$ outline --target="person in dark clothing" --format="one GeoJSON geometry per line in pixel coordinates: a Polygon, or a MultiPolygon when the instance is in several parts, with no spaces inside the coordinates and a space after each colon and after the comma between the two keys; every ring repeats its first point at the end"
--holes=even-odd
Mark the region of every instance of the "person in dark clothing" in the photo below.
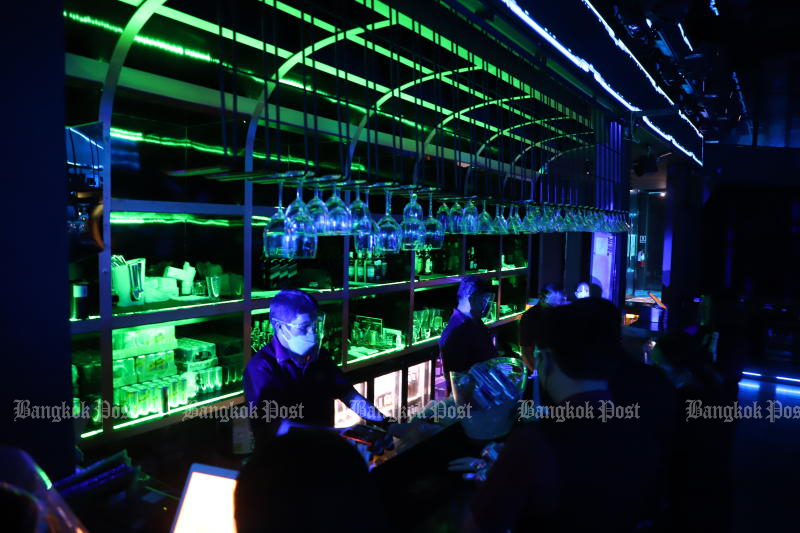
{"type": "Polygon", "coordinates": [[[491,332],[481,320],[488,312],[494,301],[495,291],[488,281],[476,276],[466,276],[461,280],[457,295],[458,303],[439,340],[439,344],[445,376],[449,378],[449,371],[463,372],[469,369],[472,365],[498,356],[491,332]]]}
{"type": "Polygon", "coordinates": [[[604,420],[599,414],[608,411],[612,400],[607,381],[614,370],[619,342],[605,324],[584,320],[586,314],[602,315],[612,303],[596,299],[585,299],[568,306],[540,310],[537,330],[533,334],[537,341],[536,363],[543,402],[555,409],[580,406],[594,415],[564,419],[547,418],[521,425],[510,436],[472,504],[464,525],[464,531],[541,531],[554,532],[613,531],[619,533],[632,530],[640,519],[657,479],[657,462],[633,423],[639,415],[637,406],[620,406],[623,414],[604,420]]]}
{"type": "Polygon", "coordinates": [[[268,441],[258,448],[239,473],[234,496],[234,514],[238,533],[282,533],[334,531],[387,531],[384,511],[364,460],[352,445],[333,432],[319,428],[292,428],[285,434],[268,441]]]}
{"type": "Polygon", "coordinates": [[[562,305],[565,303],[565,298],[563,293],[556,284],[550,283],[545,285],[540,293],[536,305],[525,311],[520,318],[518,334],[519,344],[522,354],[522,360],[531,373],[533,370],[533,362],[534,338],[533,333],[536,328],[537,317],[541,309],[562,305]]]}
{"type": "Polygon", "coordinates": [[[253,356],[246,367],[243,377],[245,397],[251,410],[256,411],[250,419],[252,427],[257,439],[276,430],[276,422],[285,417],[297,418],[304,423],[313,425],[332,426],[334,417],[334,400],[339,399],[364,419],[376,422],[384,422],[384,417],[370,402],[356,391],[333,361],[329,351],[319,347],[323,324],[316,301],[310,296],[298,290],[285,290],[278,293],[271,302],[270,317],[274,332],[272,341],[253,356]]]}
{"type": "Polygon", "coordinates": [[[730,486],[728,459],[732,436],[728,436],[728,423],[721,420],[690,419],[690,408],[693,403],[700,402],[704,405],[720,405],[724,396],[721,378],[707,362],[703,361],[702,349],[693,337],[685,332],[672,332],[659,337],[652,351],[652,360],[668,377],[676,389],[676,412],[674,446],[669,461],[668,495],[670,529],[677,531],[726,531],[730,526],[728,505],[730,486]],[[696,504],[702,500],[702,507],[696,504]]]}

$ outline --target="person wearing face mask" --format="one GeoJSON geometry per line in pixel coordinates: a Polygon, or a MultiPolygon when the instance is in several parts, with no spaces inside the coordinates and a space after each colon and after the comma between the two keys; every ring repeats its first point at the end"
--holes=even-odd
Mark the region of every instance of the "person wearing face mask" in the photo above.
{"type": "Polygon", "coordinates": [[[498,356],[491,332],[481,320],[489,311],[494,302],[494,289],[488,281],[476,276],[467,276],[461,279],[457,295],[458,303],[439,340],[439,344],[445,376],[449,377],[449,371],[465,372],[475,363],[484,361],[498,356]]]}
{"type": "Polygon", "coordinates": [[[320,314],[316,300],[299,290],[283,290],[273,298],[269,311],[274,334],[270,343],[253,355],[244,372],[243,383],[246,400],[255,413],[250,419],[257,441],[274,432],[279,421],[266,418],[265,406],[285,407],[282,411],[301,418],[295,421],[310,425],[334,426],[334,400],[338,399],[367,421],[385,425],[385,418],[368,400],[358,393],[334,362],[329,352],[320,346],[324,323],[324,316],[320,314]]]}
{"type": "MultiPolygon", "coordinates": [[[[555,532],[610,531],[619,532],[633,531],[642,520],[648,518],[649,504],[657,486],[658,462],[650,455],[631,420],[620,417],[602,419],[600,413],[612,399],[608,384],[620,348],[617,327],[612,323],[589,320],[592,315],[619,314],[612,302],[588,298],[567,306],[540,309],[532,336],[536,345],[535,363],[542,402],[563,415],[570,406],[584,408],[584,416],[547,417],[521,425],[509,436],[485,482],[478,490],[465,518],[463,532],[540,531],[555,532]]],[[[633,406],[623,406],[632,417],[637,414],[633,406]]]]}

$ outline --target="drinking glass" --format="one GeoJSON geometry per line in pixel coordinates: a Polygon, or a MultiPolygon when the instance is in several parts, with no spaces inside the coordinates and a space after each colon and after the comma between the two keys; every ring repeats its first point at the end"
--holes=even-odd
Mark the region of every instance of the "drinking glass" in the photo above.
{"type": "Polygon", "coordinates": [[[313,223],[308,214],[302,199],[302,179],[298,184],[297,188],[296,199],[289,207],[286,214],[284,239],[283,240],[285,257],[290,258],[315,258],[316,256],[318,241],[318,236],[313,223]]]}
{"type": "Polygon", "coordinates": [[[424,244],[425,226],[423,222],[423,209],[417,201],[417,194],[412,192],[409,201],[404,208],[403,213],[403,219],[401,225],[401,249],[405,251],[416,250],[421,250],[424,244]]]}
{"type": "Polygon", "coordinates": [[[329,212],[325,202],[322,201],[319,195],[319,185],[317,182],[315,185],[314,197],[306,206],[307,211],[317,233],[321,235],[329,233],[329,212]]]}
{"type": "Polygon", "coordinates": [[[352,227],[352,217],[351,212],[343,200],[339,196],[338,184],[334,184],[331,197],[327,200],[326,205],[328,210],[329,230],[330,234],[337,235],[350,235],[352,227]]]}
{"type": "Polygon", "coordinates": [[[445,229],[446,232],[450,232],[449,227],[449,215],[450,211],[446,203],[444,201],[437,211],[436,216],[437,219],[442,225],[445,229]]]}
{"type": "Polygon", "coordinates": [[[495,230],[491,215],[487,212],[486,207],[486,200],[482,200],[482,211],[478,219],[478,224],[477,233],[482,234],[489,234],[494,233],[495,230]]]}
{"type": "Polygon", "coordinates": [[[282,203],[283,189],[283,183],[279,181],[278,188],[278,206],[275,213],[263,230],[263,241],[264,255],[267,257],[286,257],[284,250],[283,241],[285,233],[285,215],[282,203]]]}
{"type": "Polygon", "coordinates": [[[450,233],[459,233],[461,229],[463,214],[463,208],[456,199],[453,206],[450,210],[448,224],[448,226],[450,233]]]}
{"type": "Polygon", "coordinates": [[[402,232],[400,225],[394,219],[391,214],[391,190],[385,189],[386,208],[385,215],[378,223],[378,244],[385,253],[396,253],[400,251],[402,232]]]}
{"type": "Polygon", "coordinates": [[[477,208],[471,198],[464,209],[461,225],[461,232],[465,234],[474,234],[478,233],[478,218],[479,216],[477,208]]]}
{"type": "Polygon", "coordinates": [[[507,234],[509,231],[508,225],[508,221],[503,217],[504,206],[497,204],[496,207],[496,214],[494,222],[495,233],[500,234],[507,234]]]}
{"type": "Polygon", "coordinates": [[[433,216],[433,193],[429,193],[428,217],[424,223],[425,234],[424,235],[424,244],[427,249],[435,250],[440,249],[443,247],[445,236],[445,230],[441,221],[433,216]]]}
{"type": "Polygon", "coordinates": [[[513,234],[519,234],[524,232],[524,227],[523,222],[518,213],[518,206],[514,205],[511,208],[510,216],[508,222],[509,232],[513,234]]]}

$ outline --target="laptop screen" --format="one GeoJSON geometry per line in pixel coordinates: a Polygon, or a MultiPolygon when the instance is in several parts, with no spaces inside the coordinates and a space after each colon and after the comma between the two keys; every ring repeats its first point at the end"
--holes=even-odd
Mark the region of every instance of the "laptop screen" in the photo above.
{"type": "Polygon", "coordinates": [[[236,533],[234,515],[234,493],[238,471],[224,469],[196,463],[190,469],[172,528],[171,533],[236,533]]]}

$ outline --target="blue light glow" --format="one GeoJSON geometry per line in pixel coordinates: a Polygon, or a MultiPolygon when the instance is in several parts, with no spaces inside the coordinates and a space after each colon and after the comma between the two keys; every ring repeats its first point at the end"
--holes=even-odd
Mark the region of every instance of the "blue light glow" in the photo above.
{"type": "Polygon", "coordinates": [[[645,20],[648,26],[648,27],[652,28],[652,21],[648,18],[645,19],[645,20]]]}
{"type": "Polygon", "coordinates": [[[778,386],[775,390],[777,395],[784,395],[789,396],[796,397],[800,398],[800,388],[792,387],[784,387],[778,386]]]}
{"type": "Polygon", "coordinates": [[[693,51],[693,48],[688,39],[681,24],[679,23],[677,24],[678,28],[684,41],[687,45],[690,51],[693,51]]]}
{"type": "Polygon", "coordinates": [[[758,373],[750,372],[743,371],[742,374],[745,375],[757,377],[762,377],[762,374],[758,373]]]}
{"type": "Polygon", "coordinates": [[[777,379],[785,381],[788,381],[800,383],[800,379],[786,377],[780,376],[776,376],[777,379]]]}
{"type": "Polygon", "coordinates": [[[717,16],[719,16],[719,12],[716,6],[716,1],[714,0],[710,0],[709,9],[717,16]]]}
{"type": "MultiPolygon", "coordinates": [[[[641,111],[641,109],[628,101],[608,84],[600,73],[588,61],[575,55],[544,28],[540,25],[524,10],[513,0],[503,0],[503,2],[513,13],[575,65],[588,73],[592,73],[594,78],[606,91],[626,108],[631,111],[641,111]]],[[[588,0],[581,0],[589,8],[603,25],[614,43],[622,50],[627,53],[650,82],[654,89],[668,101],[670,105],[675,105],[674,103],[622,41],[617,38],[613,30],[588,0]]],[[[696,155],[679,144],[672,136],[665,133],[655,126],[647,117],[643,117],[645,123],[658,134],[700,165],[702,166],[702,162],[696,155]]],[[[703,137],[697,128],[682,111],[678,111],[680,118],[689,124],[702,141],[703,137]]]]}
{"type": "Polygon", "coordinates": [[[761,386],[759,383],[757,383],[750,381],[743,381],[739,383],[739,387],[741,390],[741,388],[753,390],[759,390],[761,386]]]}

